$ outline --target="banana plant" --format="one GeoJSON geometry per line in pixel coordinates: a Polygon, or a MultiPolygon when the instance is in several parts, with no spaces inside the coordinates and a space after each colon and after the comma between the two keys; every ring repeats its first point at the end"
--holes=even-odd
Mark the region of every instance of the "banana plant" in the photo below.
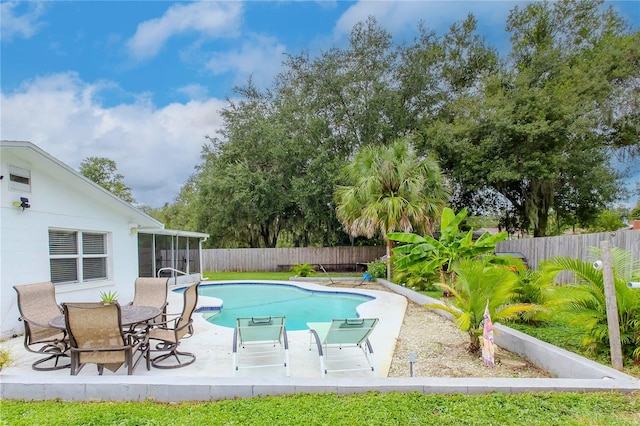
{"type": "Polygon", "coordinates": [[[473,241],[473,229],[465,233],[460,231],[459,226],[467,215],[467,210],[463,209],[456,214],[451,208],[443,208],[440,224],[440,237],[436,239],[429,235],[422,236],[410,233],[398,232],[388,234],[389,239],[404,244],[393,249],[394,263],[399,271],[406,271],[424,275],[431,273],[439,273],[441,284],[455,283],[455,273],[453,266],[460,258],[474,258],[478,256],[494,252],[496,243],[507,238],[508,233],[504,232],[492,235],[485,231],[477,240],[473,241]]]}

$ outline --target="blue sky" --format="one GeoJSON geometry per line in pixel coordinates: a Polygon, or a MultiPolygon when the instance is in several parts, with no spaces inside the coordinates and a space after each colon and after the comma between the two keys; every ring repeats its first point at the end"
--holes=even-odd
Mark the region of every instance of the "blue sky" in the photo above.
{"type": "MultiPolygon", "coordinates": [[[[0,5],[1,51],[0,139],[31,141],[72,167],[78,168],[83,159],[90,156],[102,156],[114,159],[138,202],[155,207],[173,200],[200,160],[200,152],[206,135],[214,135],[222,123],[219,112],[233,94],[232,86],[244,84],[249,76],[261,87],[269,86],[280,69],[284,53],[307,51],[312,55],[335,46],[343,46],[353,25],[371,15],[400,42],[413,38],[419,20],[440,34],[472,11],[479,22],[479,31],[498,48],[505,52],[509,45],[504,26],[510,9],[525,2],[505,1],[223,1],[181,2],[159,1],[130,1],[22,2],[2,1],[0,5]]],[[[608,2],[636,29],[640,28],[640,1],[608,2]]],[[[636,166],[636,179],[640,180],[640,166],[636,166]]]]}

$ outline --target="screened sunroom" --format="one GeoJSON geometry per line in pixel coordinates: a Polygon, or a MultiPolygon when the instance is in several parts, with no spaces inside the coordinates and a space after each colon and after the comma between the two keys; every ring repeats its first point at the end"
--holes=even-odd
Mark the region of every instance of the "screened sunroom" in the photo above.
{"type": "Polygon", "coordinates": [[[202,242],[207,239],[208,234],[194,232],[164,229],[143,230],[138,231],[138,260],[140,277],[171,277],[170,284],[176,284],[196,281],[202,279],[202,259],[201,250],[202,242]]]}

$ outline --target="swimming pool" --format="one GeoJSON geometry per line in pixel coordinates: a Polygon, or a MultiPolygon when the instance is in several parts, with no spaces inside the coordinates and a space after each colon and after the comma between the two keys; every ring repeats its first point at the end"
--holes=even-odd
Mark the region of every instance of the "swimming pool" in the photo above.
{"type": "Polygon", "coordinates": [[[226,283],[224,284],[201,284],[199,288],[199,295],[218,298],[223,301],[222,309],[210,311],[205,314],[207,321],[217,325],[234,328],[236,324],[236,318],[241,317],[268,316],[285,316],[287,331],[307,330],[306,322],[328,322],[335,318],[350,318],[357,317],[356,306],[376,298],[370,296],[347,292],[311,290],[289,284],[267,283],[226,283]]]}

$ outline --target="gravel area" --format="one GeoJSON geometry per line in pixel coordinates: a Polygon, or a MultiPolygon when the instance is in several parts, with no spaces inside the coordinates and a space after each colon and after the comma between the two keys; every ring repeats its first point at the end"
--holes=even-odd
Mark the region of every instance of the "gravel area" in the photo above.
{"type": "MultiPolygon", "coordinates": [[[[409,300],[408,305],[389,373],[389,377],[411,377],[409,358],[410,351],[416,353],[416,362],[414,366],[414,375],[425,377],[500,377],[513,378],[536,377],[552,377],[550,374],[538,368],[517,355],[502,349],[496,346],[495,355],[496,364],[493,368],[486,366],[479,356],[473,356],[466,351],[469,343],[467,334],[462,332],[450,321],[409,300]]],[[[372,290],[389,291],[386,287],[375,283],[367,283],[357,287],[372,290]]],[[[337,282],[331,287],[353,287],[360,282],[337,282]]]]}

